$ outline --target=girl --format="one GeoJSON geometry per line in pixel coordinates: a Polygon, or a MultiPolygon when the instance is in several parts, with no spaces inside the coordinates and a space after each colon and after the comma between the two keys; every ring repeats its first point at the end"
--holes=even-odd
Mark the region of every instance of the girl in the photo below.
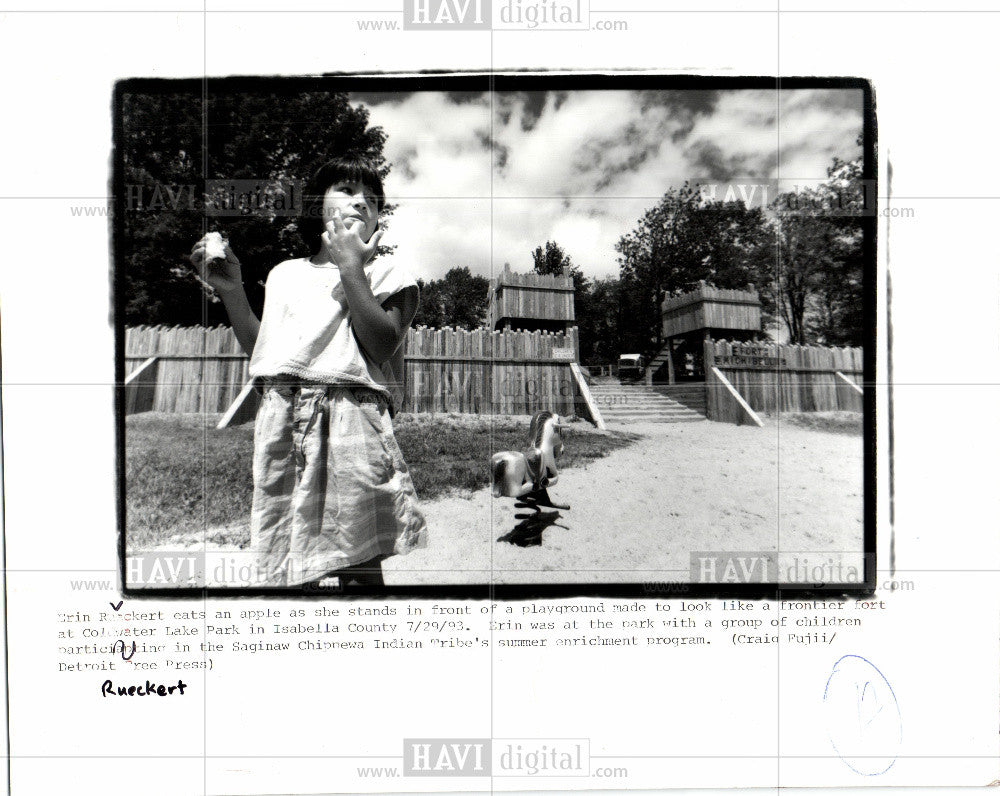
{"type": "Polygon", "coordinates": [[[417,503],[411,478],[394,436],[391,420],[403,400],[403,341],[419,302],[417,283],[400,265],[373,259],[382,231],[376,229],[384,201],[381,179],[368,160],[341,156],[322,166],[307,186],[300,226],[304,238],[317,246],[311,257],[280,262],[267,276],[263,314],[259,321],[251,310],[243,286],[239,260],[226,243],[225,258],[205,264],[206,236],[193,247],[191,260],[222,299],[239,343],[251,357],[249,373],[262,396],[255,423],[251,544],[264,584],[314,587],[330,575],[340,576],[341,583],[383,584],[381,560],[426,545],[426,523],[417,503]]]}

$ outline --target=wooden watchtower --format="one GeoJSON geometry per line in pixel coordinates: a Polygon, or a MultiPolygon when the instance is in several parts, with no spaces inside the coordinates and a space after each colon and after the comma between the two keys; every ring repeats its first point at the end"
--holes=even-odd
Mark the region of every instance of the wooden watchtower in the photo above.
{"type": "Polygon", "coordinates": [[[761,330],[761,301],[752,283],[746,290],[719,289],[701,281],[695,290],[676,296],[666,296],[661,306],[663,348],[651,362],[647,372],[647,381],[658,380],[672,384],[679,381],[704,381],[703,352],[703,340],[722,338],[733,341],[748,341],[759,337],[761,330]]]}
{"type": "Polygon", "coordinates": [[[574,284],[567,268],[561,275],[546,275],[534,273],[520,274],[511,271],[509,263],[505,263],[503,271],[491,281],[486,325],[492,330],[516,330],[562,332],[569,334],[575,323],[574,300],[574,284]]]}

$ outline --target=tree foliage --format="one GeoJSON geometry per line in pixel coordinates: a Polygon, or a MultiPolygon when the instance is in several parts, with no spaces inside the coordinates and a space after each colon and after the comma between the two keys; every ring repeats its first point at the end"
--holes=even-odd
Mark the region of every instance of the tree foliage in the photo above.
{"type": "Polygon", "coordinates": [[[379,127],[368,127],[368,109],[349,105],[347,94],[321,91],[280,94],[266,92],[210,93],[203,101],[200,84],[190,92],[124,94],[123,99],[123,136],[121,140],[125,190],[117,210],[123,214],[123,237],[116,241],[116,264],[123,274],[125,324],[214,324],[228,322],[220,303],[204,303],[202,288],[186,262],[191,247],[205,232],[214,229],[227,235],[240,261],[250,303],[259,314],[263,303],[263,283],[270,269],[282,260],[311,254],[314,243],[303,241],[288,205],[295,197],[281,194],[291,184],[302,185],[323,162],[338,154],[353,152],[371,157],[384,178],[390,169],[381,153],[387,136],[379,127]],[[236,195],[258,188],[263,201],[224,206],[225,214],[218,214],[219,201],[206,200],[207,181],[217,181],[216,186],[239,180],[236,195]]]}
{"type": "Polygon", "coordinates": [[[593,284],[573,262],[558,243],[554,241],[547,241],[544,246],[537,247],[532,253],[534,271],[540,274],[561,275],[568,271],[568,275],[572,278],[574,287],[574,313],[578,332],[580,360],[584,362],[592,361],[600,349],[608,347],[601,344],[602,325],[605,320],[601,314],[605,308],[596,303],[593,291],[593,284]]]}
{"type": "MultiPolygon", "coordinates": [[[[702,279],[720,288],[737,289],[758,284],[767,274],[771,251],[767,220],[762,208],[749,208],[741,201],[709,201],[694,187],[686,183],[680,189],[671,188],[656,205],[647,211],[633,230],[617,242],[622,286],[620,319],[623,325],[619,335],[629,352],[654,353],[661,345],[661,306],[665,296],[693,290],[702,279]]],[[[765,303],[764,310],[768,314],[772,308],[765,303]]]]}
{"type": "Polygon", "coordinates": [[[773,299],[794,343],[819,343],[829,345],[862,345],[864,341],[864,264],[862,215],[866,198],[862,178],[862,158],[848,161],[836,158],[828,170],[828,179],[817,186],[781,195],[774,204],[775,216],[772,227],[778,262],[775,277],[769,287],[773,299]]]}
{"type": "Polygon", "coordinates": [[[622,283],[618,278],[610,277],[603,279],[595,279],[591,282],[589,296],[589,311],[586,319],[579,319],[590,328],[592,342],[588,350],[581,349],[581,362],[600,364],[616,362],[620,354],[631,350],[622,338],[622,329],[627,326],[620,321],[622,283]]]}
{"type": "Polygon", "coordinates": [[[533,268],[536,273],[546,275],[563,275],[565,269],[569,269],[570,273],[580,270],[572,262],[570,256],[566,254],[560,245],[553,241],[547,241],[544,247],[539,246],[532,252],[533,268]]]}
{"type": "Polygon", "coordinates": [[[472,275],[468,266],[451,268],[442,279],[425,282],[421,279],[417,279],[421,297],[416,316],[413,321],[412,326],[423,325],[434,328],[449,327],[471,329],[484,325],[488,304],[489,278],[472,275]]]}
{"type": "Polygon", "coordinates": [[[692,291],[701,279],[719,288],[744,289],[752,284],[760,295],[765,328],[778,319],[785,324],[790,341],[797,344],[862,345],[864,336],[863,302],[864,272],[862,213],[866,199],[862,177],[862,157],[847,161],[835,158],[827,173],[827,179],[816,186],[781,195],[767,208],[748,208],[743,201],[712,201],[689,185],[669,190],[618,243],[620,274],[617,340],[621,351],[652,353],[660,349],[661,307],[664,296],[692,291]]]}

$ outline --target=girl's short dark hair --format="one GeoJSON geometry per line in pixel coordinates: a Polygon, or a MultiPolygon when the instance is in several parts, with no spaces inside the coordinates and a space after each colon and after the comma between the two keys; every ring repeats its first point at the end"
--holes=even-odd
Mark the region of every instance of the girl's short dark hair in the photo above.
{"type": "Polygon", "coordinates": [[[381,178],[372,162],[364,156],[352,154],[335,157],[321,166],[307,183],[303,195],[302,211],[298,224],[299,232],[307,245],[315,247],[319,245],[319,238],[325,230],[322,215],[324,197],[330,186],[340,181],[348,180],[360,183],[372,191],[376,201],[377,212],[381,213],[385,205],[384,189],[381,178]]]}

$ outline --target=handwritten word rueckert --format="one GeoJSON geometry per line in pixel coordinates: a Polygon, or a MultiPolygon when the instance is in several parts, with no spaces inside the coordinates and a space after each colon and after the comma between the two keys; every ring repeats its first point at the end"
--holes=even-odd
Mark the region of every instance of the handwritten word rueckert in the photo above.
{"type": "Polygon", "coordinates": [[[179,679],[176,685],[167,686],[163,685],[157,685],[146,679],[145,685],[115,686],[110,679],[104,681],[101,686],[102,697],[113,696],[165,696],[172,695],[175,691],[179,691],[179,695],[184,695],[184,689],[188,686],[179,679]]]}

